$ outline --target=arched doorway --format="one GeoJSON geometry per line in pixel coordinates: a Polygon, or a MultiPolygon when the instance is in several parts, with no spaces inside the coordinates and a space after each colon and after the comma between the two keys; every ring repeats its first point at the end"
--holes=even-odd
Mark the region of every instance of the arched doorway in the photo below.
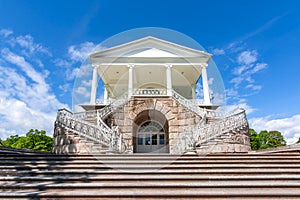
{"type": "Polygon", "coordinates": [[[134,135],[133,139],[134,149],[134,153],[169,153],[168,128],[168,123],[165,117],[161,112],[153,110],[146,110],[137,115],[136,120],[135,118],[133,127],[134,135]]]}

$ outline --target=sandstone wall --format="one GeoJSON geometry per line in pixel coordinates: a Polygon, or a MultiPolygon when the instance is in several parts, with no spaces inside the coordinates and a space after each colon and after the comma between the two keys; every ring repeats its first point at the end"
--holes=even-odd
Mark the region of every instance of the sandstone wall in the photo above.
{"type": "Polygon", "coordinates": [[[138,115],[144,111],[150,110],[158,112],[165,116],[166,121],[168,125],[168,137],[169,151],[171,154],[176,153],[176,140],[180,139],[180,133],[182,133],[189,127],[194,126],[201,121],[200,117],[187,109],[172,98],[168,97],[155,98],[151,98],[133,97],[122,107],[116,109],[112,116],[114,123],[119,127],[120,131],[123,135],[123,138],[126,139],[129,146],[129,151],[133,152],[134,148],[134,144],[133,137],[135,133],[133,126],[135,125],[138,115]]]}

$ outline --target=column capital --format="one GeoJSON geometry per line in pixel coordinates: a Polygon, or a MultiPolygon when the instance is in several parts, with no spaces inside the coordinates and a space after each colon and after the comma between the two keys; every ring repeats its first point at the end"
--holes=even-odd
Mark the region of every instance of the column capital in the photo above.
{"type": "Polygon", "coordinates": [[[135,65],[133,64],[128,64],[127,67],[131,69],[134,68],[135,65]]]}
{"type": "Polygon", "coordinates": [[[172,68],[172,64],[165,64],[165,67],[168,68],[172,68]]]}
{"type": "Polygon", "coordinates": [[[208,64],[207,63],[203,63],[199,65],[202,67],[207,68],[208,66],[208,64]]]}

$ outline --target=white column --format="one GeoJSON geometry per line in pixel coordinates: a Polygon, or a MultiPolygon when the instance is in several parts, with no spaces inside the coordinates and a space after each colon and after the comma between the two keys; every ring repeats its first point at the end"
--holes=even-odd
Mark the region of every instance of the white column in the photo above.
{"type": "Polygon", "coordinates": [[[195,89],[196,85],[194,84],[191,85],[192,91],[192,98],[195,99],[196,99],[196,90],[195,89]]]}
{"type": "Polygon", "coordinates": [[[166,74],[167,90],[167,94],[168,96],[172,96],[172,84],[171,69],[172,65],[166,65],[166,74]]]}
{"type": "Polygon", "coordinates": [[[106,86],[104,86],[104,95],[103,99],[104,97],[104,102],[102,102],[106,105],[107,104],[108,96],[108,92],[106,86]]]}
{"type": "Polygon", "coordinates": [[[209,93],[209,88],[207,75],[207,71],[206,69],[207,65],[202,65],[202,76],[203,90],[204,102],[202,102],[206,105],[211,105],[209,93]]]}
{"type": "Polygon", "coordinates": [[[133,71],[134,65],[129,65],[128,68],[129,66],[128,77],[128,97],[130,98],[132,96],[133,92],[134,85],[133,87],[134,80],[134,76],[133,71]]]}
{"type": "Polygon", "coordinates": [[[98,83],[98,76],[97,67],[94,67],[93,72],[92,82],[91,91],[90,103],[91,105],[95,105],[96,103],[96,94],[98,83]]]}

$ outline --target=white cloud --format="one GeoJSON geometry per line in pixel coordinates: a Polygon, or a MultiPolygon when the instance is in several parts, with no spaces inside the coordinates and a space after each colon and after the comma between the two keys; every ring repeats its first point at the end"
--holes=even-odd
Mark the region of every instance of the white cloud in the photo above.
{"type": "Polygon", "coordinates": [[[92,83],[92,82],[91,78],[90,80],[82,80],[82,82],[81,82],[83,86],[90,87],[92,83]]]}
{"type": "Polygon", "coordinates": [[[237,87],[240,83],[244,81],[244,78],[240,76],[238,77],[236,77],[231,80],[230,83],[234,83],[235,87],[237,87]]]}
{"type": "Polygon", "coordinates": [[[73,45],[68,48],[68,54],[71,60],[75,62],[83,62],[91,52],[95,49],[96,45],[94,43],[90,42],[85,42],[78,45],[73,45]]]}
{"type": "MultiPolygon", "coordinates": [[[[1,59],[0,68],[0,118],[1,124],[0,131],[0,137],[4,139],[13,134],[17,134],[21,135],[26,133],[30,128],[47,130],[48,135],[52,135],[53,131],[53,125],[56,117],[56,113],[58,109],[63,107],[68,108],[68,106],[60,102],[52,91],[49,84],[47,83],[46,78],[49,74],[49,70],[40,68],[41,63],[38,62],[43,54],[51,55],[51,53],[40,44],[34,43],[32,37],[28,35],[16,37],[13,36],[12,30],[5,35],[10,38],[6,40],[2,38],[0,45],[0,61],[1,59]],[[29,57],[21,53],[25,51],[31,54],[29,57]],[[11,41],[15,38],[17,39],[12,46],[11,41]]],[[[3,28],[2,30],[2,36],[4,36],[3,28]]]]}
{"type": "Polygon", "coordinates": [[[68,84],[59,85],[59,89],[63,91],[64,93],[68,91],[70,87],[70,84],[66,83],[68,84]]]}
{"type": "Polygon", "coordinates": [[[1,74],[0,77],[0,115],[1,125],[2,131],[0,136],[3,140],[12,133],[16,133],[20,135],[26,133],[30,128],[47,130],[46,131],[50,136],[53,132],[53,123],[55,120],[57,109],[68,106],[61,103],[56,99],[55,95],[50,92],[46,83],[36,83],[32,82],[27,78],[13,69],[8,67],[0,67],[1,74]]]}
{"type": "Polygon", "coordinates": [[[87,64],[83,64],[80,68],[80,69],[77,74],[77,78],[85,78],[89,77],[90,78],[92,77],[93,69],[91,65],[87,64]]]}
{"type": "Polygon", "coordinates": [[[56,66],[63,67],[67,67],[65,68],[71,67],[72,63],[73,62],[62,59],[58,58],[58,59],[53,60],[53,62],[56,66]]]}
{"type": "Polygon", "coordinates": [[[225,50],[223,49],[216,48],[212,50],[212,54],[215,55],[224,55],[225,54],[225,50]]]}
{"type": "Polygon", "coordinates": [[[34,40],[32,36],[30,35],[22,35],[11,39],[11,44],[14,45],[16,44],[19,45],[22,49],[23,47],[22,52],[27,56],[29,56],[35,53],[39,53],[44,54],[49,56],[53,55],[48,51],[49,50],[42,45],[34,42],[34,40]]]}
{"type": "Polygon", "coordinates": [[[296,142],[297,142],[298,138],[300,138],[300,114],[297,114],[292,116],[284,118],[274,119],[274,116],[268,116],[257,118],[253,118],[249,119],[250,127],[259,132],[262,130],[267,130],[269,131],[276,130],[281,132],[288,144],[292,144],[296,142]]]}
{"type": "Polygon", "coordinates": [[[251,74],[253,74],[258,72],[266,68],[267,68],[268,65],[265,63],[257,63],[253,69],[251,70],[251,74]]]}
{"type": "Polygon", "coordinates": [[[85,87],[79,86],[81,87],[77,87],[74,92],[77,94],[81,95],[85,97],[90,97],[90,91],[87,91],[89,90],[85,87]]]}
{"type": "Polygon", "coordinates": [[[13,31],[8,29],[1,29],[0,32],[0,36],[2,36],[6,38],[7,37],[12,34],[13,34],[13,31]]]}
{"type": "Polygon", "coordinates": [[[26,61],[24,57],[18,55],[10,51],[10,50],[6,48],[1,51],[1,52],[4,59],[9,62],[20,67],[26,74],[29,77],[34,81],[41,84],[45,84],[44,81],[44,76],[33,69],[33,67],[26,61]]]}
{"type": "Polygon", "coordinates": [[[229,98],[235,99],[239,97],[239,94],[237,90],[233,88],[230,88],[225,90],[226,94],[226,97],[229,98]]]}
{"type": "Polygon", "coordinates": [[[259,72],[265,69],[268,65],[265,63],[257,62],[258,60],[257,61],[258,54],[256,50],[252,50],[252,51],[247,50],[240,53],[239,54],[235,62],[240,64],[240,65],[234,68],[232,72],[234,76],[229,83],[233,83],[235,88],[238,89],[242,85],[244,86],[243,89],[249,89],[253,91],[258,91],[262,89],[261,85],[254,84],[255,80],[253,78],[254,75],[259,72]],[[248,84],[245,86],[246,82],[248,84]]]}
{"type": "Polygon", "coordinates": [[[250,51],[244,51],[239,54],[237,58],[238,63],[240,64],[244,64],[248,65],[253,63],[257,61],[257,59],[258,53],[254,50],[250,51]]]}
{"type": "Polygon", "coordinates": [[[10,129],[11,127],[15,127],[18,132],[22,130],[23,134],[24,129],[28,131],[28,130],[32,128],[43,129],[53,129],[51,121],[54,122],[55,118],[55,113],[47,114],[44,113],[34,109],[28,107],[28,105],[24,102],[16,99],[10,98],[8,99],[4,99],[0,108],[0,112],[2,116],[2,122],[4,122],[2,126],[2,128],[10,129]]]}
{"type": "Polygon", "coordinates": [[[66,73],[67,77],[66,76],[67,80],[72,80],[77,77],[78,72],[79,74],[80,68],[74,68],[72,69],[67,69],[67,75],[66,73]]]}
{"type": "Polygon", "coordinates": [[[233,74],[238,75],[242,75],[244,71],[250,68],[252,66],[250,65],[251,66],[243,65],[241,66],[236,67],[233,71],[233,74]]]}
{"type": "Polygon", "coordinates": [[[254,91],[258,91],[262,89],[262,86],[260,85],[249,84],[245,87],[248,88],[249,88],[253,90],[254,91]]]}
{"type": "Polygon", "coordinates": [[[215,78],[211,77],[208,79],[208,83],[209,85],[213,85],[214,81],[214,79],[215,78]]]}
{"type": "Polygon", "coordinates": [[[68,47],[68,51],[67,56],[65,59],[57,58],[59,59],[54,59],[53,62],[56,66],[63,67],[67,70],[65,70],[66,81],[70,81],[77,77],[81,77],[87,75],[89,75],[91,70],[92,70],[91,66],[87,63],[83,63],[82,62],[86,60],[87,59],[89,54],[96,48],[95,44],[91,42],[85,42],[78,45],[72,45],[68,47]],[[79,69],[78,62],[81,62],[82,65],[79,69]],[[86,74],[86,69],[88,69],[88,74],[86,74]],[[77,65],[76,66],[76,67],[73,66],[77,65]]]}
{"type": "Polygon", "coordinates": [[[254,112],[255,111],[257,110],[251,106],[247,103],[246,99],[239,99],[237,103],[233,105],[227,105],[226,108],[227,106],[227,111],[229,111],[229,112],[233,110],[238,107],[245,109],[247,115],[248,115],[254,112]]]}

